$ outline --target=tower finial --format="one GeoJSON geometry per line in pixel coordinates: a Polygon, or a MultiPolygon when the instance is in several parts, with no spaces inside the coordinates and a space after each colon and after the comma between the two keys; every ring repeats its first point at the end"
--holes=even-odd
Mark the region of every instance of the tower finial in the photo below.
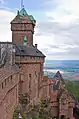
{"type": "Polygon", "coordinates": [[[24,8],[23,0],[21,0],[21,9],[24,8]]]}

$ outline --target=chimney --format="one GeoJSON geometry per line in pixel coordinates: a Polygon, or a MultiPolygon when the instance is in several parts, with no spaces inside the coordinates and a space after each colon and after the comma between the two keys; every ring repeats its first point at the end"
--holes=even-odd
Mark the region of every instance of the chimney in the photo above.
{"type": "Polygon", "coordinates": [[[37,44],[35,44],[35,48],[37,49],[37,44]]]}

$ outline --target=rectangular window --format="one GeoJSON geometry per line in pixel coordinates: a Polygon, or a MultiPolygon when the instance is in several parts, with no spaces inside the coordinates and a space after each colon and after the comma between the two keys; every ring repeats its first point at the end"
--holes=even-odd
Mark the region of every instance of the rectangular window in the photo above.
{"type": "Polygon", "coordinates": [[[40,64],[40,71],[43,71],[43,66],[44,65],[40,64]]]}
{"type": "Polygon", "coordinates": [[[29,78],[31,78],[31,74],[29,74],[29,78]]]}
{"type": "Polygon", "coordinates": [[[12,74],[10,78],[11,80],[12,82],[12,74]]]}
{"type": "Polygon", "coordinates": [[[29,82],[29,90],[31,90],[31,74],[29,74],[29,79],[30,77],[29,82]]]}
{"type": "Polygon", "coordinates": [[[37,74],[35,70],[35,75],[37,78],[37,74]]]}
{"type": "Polygon", "coordinates": [[[3,82],[2,84],[2,90],[3,88],[3,82]]]}
{"type": "Polygon", "coordinates": [[[6,78],[5,80],[5,86],[6,84],[6,78]]]}

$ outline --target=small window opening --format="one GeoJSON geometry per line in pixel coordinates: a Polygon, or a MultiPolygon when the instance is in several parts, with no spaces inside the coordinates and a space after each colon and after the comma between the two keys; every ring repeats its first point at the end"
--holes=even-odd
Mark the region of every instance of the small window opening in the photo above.
{"type": "Polygon", "coordinates": [[[2,84],[2,90],[3,88],[3,82],[2,84]]]}
{"type": "Polygon", "coordinates": [[[6,84],[6,78],[5,80],[5,86],[6,84]]]}
{"type": "Polygon", "coordinates": [[[29,74],[30,79],[31,78],[31,74],[29,74]]]}
{"type": "Polygon", "coordinates": [[[11,76],[11,82],[12,80],[12,74],[11,76]]]}
{"type": "Polygon", "coordinates": [[[37,78],[37,74],[35,70],[35,74],[37,78]]]}

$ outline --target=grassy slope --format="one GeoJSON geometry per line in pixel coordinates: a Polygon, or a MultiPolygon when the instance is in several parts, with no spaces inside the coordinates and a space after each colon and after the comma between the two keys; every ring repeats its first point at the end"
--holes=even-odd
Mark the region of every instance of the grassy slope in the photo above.
{"type": "Polygon", "coordinates": [[[79,82],[77,81],[66,81],[66,87],[69,91],[72,95],[73,94],[79,101],[79,82]]]}

